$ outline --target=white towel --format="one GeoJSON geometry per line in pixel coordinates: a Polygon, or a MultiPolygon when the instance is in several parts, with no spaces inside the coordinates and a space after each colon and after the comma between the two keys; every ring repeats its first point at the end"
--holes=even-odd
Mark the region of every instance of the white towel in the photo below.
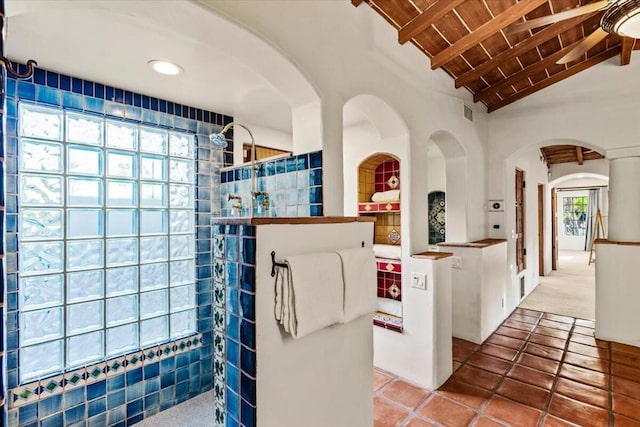
{"type": "Polygon", "coordinates": [[[374,254],[371,248],[357,248],[337,251],[342,263],[342,268],[344,283],[344,323],[348,322],[366,314],[376,311],[378,306],[376,297],[377,279],[376,267],[374,254]]]}
{"type": "Polygon", "coordinates": [[[401,245],[373,244],[373,250],[376,257],[390,259],[401,259],[401,245]]]}
{"type": "Polygon", "coordinates": [[[400,200],[400,190],[389,190],[382,192],[375,192],[371,198],[372,202],[395,202],[400,200]]]}
{"type": "Polygon", "coordinates": [[[343,323],[343,312],[344,290],[340,257],[335,253],[313,253],[309,254],[283,257],[284,262],[289,268],[277,268],[275,287],[275,317],[294,338],[300,338],[315,331],[337,323],[343,323]]]}

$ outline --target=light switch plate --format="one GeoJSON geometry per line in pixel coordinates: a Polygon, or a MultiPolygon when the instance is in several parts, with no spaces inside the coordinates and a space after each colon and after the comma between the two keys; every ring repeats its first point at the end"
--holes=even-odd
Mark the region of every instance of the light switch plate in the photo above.
{"type": "Polygon", "coordinates": [[[452,259],[452,268],[457,269],[462,269],[462,258],[457,256],[453,256],[452,259]]]}
{"type": "Polygon", "coordinates": [[[414,288],[419,289],[426,290],[426,275],[423,273],[412,272],[411,275],[411,287],[414,288]]]}

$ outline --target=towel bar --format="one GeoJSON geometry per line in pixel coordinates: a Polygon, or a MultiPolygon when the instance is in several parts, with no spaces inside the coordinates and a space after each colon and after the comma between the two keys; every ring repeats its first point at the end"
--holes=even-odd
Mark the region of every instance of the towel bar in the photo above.
{"type": "Polygon", "coordinates": [[[288,265],[283,263],[280,263],[276,262],[275,257],[275,251],[272,251],[271,254],[272,261],[272,265],[271,276],[274,277],[276,273],[275,270],[276,267],[288,268],[288,265]]]}
{"type": "MultiPolygon", "coordinates": [[[[275,257],[275,251],[271,251],[272,266],[271,275],[273,277],[274,277],[276,273],[275,268],[278,267],[284,268],[288,268],[288,264],[280,263],[276,262],[275,257]]],[[[361,247],[363,248],[365,247],[365,243],[363,240],[361,243],[361,247]]]]}

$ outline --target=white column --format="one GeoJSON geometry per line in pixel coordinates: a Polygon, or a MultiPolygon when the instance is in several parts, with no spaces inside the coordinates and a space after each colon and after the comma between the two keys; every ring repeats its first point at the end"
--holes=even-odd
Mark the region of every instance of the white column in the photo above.
{"type": "MultiPolygon", "coordinates": [[[[409,207],[408,217],[409,245],[410,253],[413,254],[422,252],[428,250],[428,170],[425,166],[427,163],[428,155],[427,144],[418,137],[412,131],[411,136],[409,153],[407,165],[408,172],[401,170],[401,186],[403,193],[408,190],[408,198],[401,196],[403,208],[403,225],[407,223],[404,206],[408,201],[409,207]]],[[[407,240],[403,240],[403,247],[407,242],[407,240]]],[[[401,165],[402,170],[406,165],[401,165]]]]}
{"type": "Polygon", "coordinates": [[[338,100],[329,100],[323,99],[321,108],[322,130],[323,184],[323,208],[324,216],[344,216],[344,181],[343,158],[343,107],[344,103],[338,100]]]}
{"type": "Polygon", "coordinates": [[[637,279],[640,273],[640,265],[638,261],[640,253],[640,148],[626,148],[608,151],[606,156],[609,160],[609,216],[607,238],[612,244],[602,243],[596,245],[596,338],[624,343],[636,346],[640,345],[640,339],[637,332],[637,326],[640,322],[640,312],[636,304],[640,296],[640,290],[637,279]],[[614,242],[635,242],[635,244],[619,245],[614,242]]]}
{"type": "Polygon", "coordinates": [[[610,160],[609,183],[609,229],[607,234],[608,240],[635,242],[640,242],[640,157],[624,157],[610,160]]]}
{"type": "Polygon", "coordinates": [[[324,98],[320,103],[315,102],[292,109],[293,148],[294,154],[298,154],[322,149],[323,166],[323,216],[344,216],[343,140],[343,108],[344,102],[336,98],[324,98]]]}

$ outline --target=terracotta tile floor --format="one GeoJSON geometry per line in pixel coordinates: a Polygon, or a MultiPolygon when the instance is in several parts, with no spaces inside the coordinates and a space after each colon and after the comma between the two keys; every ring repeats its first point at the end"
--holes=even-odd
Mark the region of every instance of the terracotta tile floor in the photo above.
{"type": "Polygon", "coordinates": [[[440,389],[433,391],[423,389],[381,370],[374,370],[374,427],[470,426],[640,426],[640,348],[594,339],[594,322],[518,308],[482,346],[454,338],[453,343],[453,361],[454,373],[440,389]]]}

